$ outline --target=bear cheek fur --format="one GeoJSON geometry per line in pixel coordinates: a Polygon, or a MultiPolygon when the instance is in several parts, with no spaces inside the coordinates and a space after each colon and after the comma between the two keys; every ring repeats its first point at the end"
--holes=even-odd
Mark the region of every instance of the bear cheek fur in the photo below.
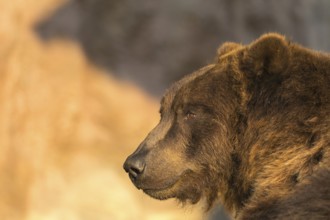
{"type": "Polygon", "coordinates": [[[143,148],[148,151],[145,157],[145,162],[146,166],[144,172],[144,176],[141,182],[143,182],[143,188],[158,189],[163,189],[171,186],[177,182],[181,175],[189,169],[189,167],[194,165],[189,164],[185,157],[184,151],[185,149],[185,138],[177,124],[173,124],[174,117],[167,116],[161,120],[159,124],[151,131],[143,143],[143,148]]]}
{"type": "Polygon", "coordinates": [[[203,111],[194,119],[186,130],[190,130],[189,141],[186,150],[188,157],[197,164],[199,170],[195,170],[196,185],[200,188],[207,200],[209,207],[213,204],[214,200],[218,198],[219,196],[223,198],[228,187],[228,182],[232,174],[232,160],[233,145],[230,141],[235,138],[231,136],[237,120],[235,116],[239,102],[239,96],[235,91],[230,75],[231,69],[230,63],[224,62],[213,70],[200,77],[197,78],[182,88],[181,94],[176,97],[181,97],[180,101],[186,105],[189,103],[197,103],[210,108],[212,112],[203,111]]]}
{"type": "MultiPolygon", "coordinates": [[[[167,111],[159,124],[148,136],[145,141],[148,146],[150,144],[154,146],[149,147],[149,152],[146,157],[146,167],[143,188],[166,189],[161,191],[155,192],[148,190],[144,191],[151,196],[158,199],[164,199],[172,197],[177,198],[180,202],[185,203],[188,201],[193,204],[198,202],[203,195],[207,197],[210,205],[217,196],[217,191],[213,191],[219,187],[215,183],[220,179],[213,176],[215,172],[218,172],[218,167],[208,167],[208,162],[203,160],[214,158],[215,161],[221,161],[213,155],[210,151],[214,141],[210,140],[205,140],[202,136],[214,137],[215,126],[207,126],[201,124],[185,122],[182,116],[178,115],[172,117],[168,116],[170,111],[167,111]],[[164,133],[164,128],[166,132],[163,138],[158,139],[159,134],[164,133]],[[207,130],[210,132],[205,134],[207,130]],[[169,127],[167,131],[166,127],[169,127]],[[201,135],[200,131],[203,131],[201,135]]],[[[173,102],[172,110],[176,108],[173,102]]],[[[182,112],[180,109],[173,112],[182,112]]],[[[211,125],[211,122],[206,125],[211,125]]]]}

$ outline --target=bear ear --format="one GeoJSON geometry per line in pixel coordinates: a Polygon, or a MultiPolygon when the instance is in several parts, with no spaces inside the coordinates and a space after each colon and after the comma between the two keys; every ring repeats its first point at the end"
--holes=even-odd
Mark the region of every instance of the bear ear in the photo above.
{"type": "Polygon", "coordinates": [[[262,36],[254,42],[248,46],[244,52],[241,62],[247,71],[252,71],[256,74],[259,75],[266,71],[266,72],[271,73],[279,73],[283,71],[287,68],[289,61],[289,43],[284,36],[273,33],[269,33],[271,34],[266,34],[262,36]]]}
{"type": "Polygon", "coordinates": [[[231,42],[226,42],[224,43],[218,48],[217,53],[217,57],[220,58],[220,57],[225,55],[235,50],[242,48],[242,45],[237,43],[231,42]]]}

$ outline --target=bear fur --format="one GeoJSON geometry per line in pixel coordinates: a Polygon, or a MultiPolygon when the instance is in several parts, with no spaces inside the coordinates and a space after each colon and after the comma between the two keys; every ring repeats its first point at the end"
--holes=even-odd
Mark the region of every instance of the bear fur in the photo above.
{"type": "Polygon", "coordinates": [[[133,154],[127,158],[124,167],[135,186],[156,199],[176,198],[183,202],[197,203],[201,198],[206,198],[209,209],[218,199],[233,217],[239,219],[330,219],[330,56],[306,48],[286,40],[284,36],[272,33],[262,36],[247,46],[230,42],[224,44],[219,48],[215,62],[185,77],[172,85],[165,94],[161,102],[161,118],[159,123],[148,135],[133,154]]]}

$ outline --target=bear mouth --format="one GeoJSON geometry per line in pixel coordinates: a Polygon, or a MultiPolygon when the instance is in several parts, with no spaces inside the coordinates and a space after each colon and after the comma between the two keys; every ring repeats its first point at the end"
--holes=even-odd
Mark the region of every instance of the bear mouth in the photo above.
{"type": "Polygon", "coordinates": [[[180,182],[182,182],[182,178],[184,177],[186,172],[182,172],[184,173],[180,175],[173,179],[169,180],[163,180],[155,181],[155,179],[152,180],[154,181],[141,180],[137,180],[133,178],[132,181],[136,187],[137,189],[141,190],[145,193],[153,198],[160,200],[163,200],[177,197],[176,195],[180,189],[180,182]]]}
{"type": "Polygon", "coordinates": [[[161,184],[148,184],[148,182],[146,182],[142,184],[136,184],[136,186],[137,188],[142,190],[148,194],[148,192],[153,193],[155,193],[168,190],[174,187],[180,179],[180,177],[178,177],[172,180],[166,181],[161,184]]]}
{"type": "Polygon", "coordinates": [[[150,179],[150,178],[145,179],[143,178],[137,178],[129,174],[129,177],[137,189],[142,190],[146,192],[158,192],[166,190],[173,187],[180,179],[180,176],[174,179],[170,180],[161,180],[155,181],[155,179],[154,178],[152,182],[150,179]]]}
{"type": "Polygon", "coordinates": [[[195,197],[193,192],[189,193],[189,195],[184,195],[185,190],[186,191],[190,191],[190,184],[185,181],[185,177],[191,172],[190,170],[186,170],[186,171],[176,178],[175,179],[168,182],[161,187],[144,186],[144,187],[140,185],[139,188],[137,185],[137,188],[142,190],[145,193],[153,198],[160,200],[164,200],[172,198],[176,198],[183,201],[187,200],[191,200],[192,203],[195,203],[195,197]]]}
{"type": "Polygon", "coordinates": [[[162,200],[171,199],[169,198],[174,198],[176,199],[183,204],[185,204],[188,202],[192,204],[196,204],[200,199],[202,196],[202,192],[195,188],[188,185],[190,184],[186,184],[180,179],[179,178],[176,182],[171,185],[167,187],[155,189],[149,189],[151,188],[146,189],[142,189],[144,193],[155,199],[162,200]]]}

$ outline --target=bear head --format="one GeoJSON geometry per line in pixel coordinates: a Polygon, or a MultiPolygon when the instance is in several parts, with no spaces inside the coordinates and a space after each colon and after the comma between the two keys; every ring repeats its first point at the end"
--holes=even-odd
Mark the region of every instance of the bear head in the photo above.
{"type": "Polygon", "coordinates": [[[282,36],[275,34],[266,34],[248,46],[228,42],[222,45],[218,50],[216,62],[205,67],[185,77],[172,85],[162,98],[160,110],[161,119],[158,125],[151,131],[133,154],[128,157],[124,164],[124,168],[137,188],[142,190],[147,194],[157,199],[176,198],[181,201],[195,203],[205,197],[209,208],[219,197],[227,208],[232,209],[235,203],[243,203],[249,194],[249,184],[243,179],[235,178],[237,168],[241,162],[243,156],[235,153],[235,148],[238,148],[239,136],[244,128],[244,114],[249,97],[249,78],[259,77],[264,74],[275,74],[285,70],[288,66],[289,54],[289,44],[282,36]],[[235,185],[241,185],[236,189],[235,185]],[[236,192],[229,188],[235,188],[236,192]]]}

